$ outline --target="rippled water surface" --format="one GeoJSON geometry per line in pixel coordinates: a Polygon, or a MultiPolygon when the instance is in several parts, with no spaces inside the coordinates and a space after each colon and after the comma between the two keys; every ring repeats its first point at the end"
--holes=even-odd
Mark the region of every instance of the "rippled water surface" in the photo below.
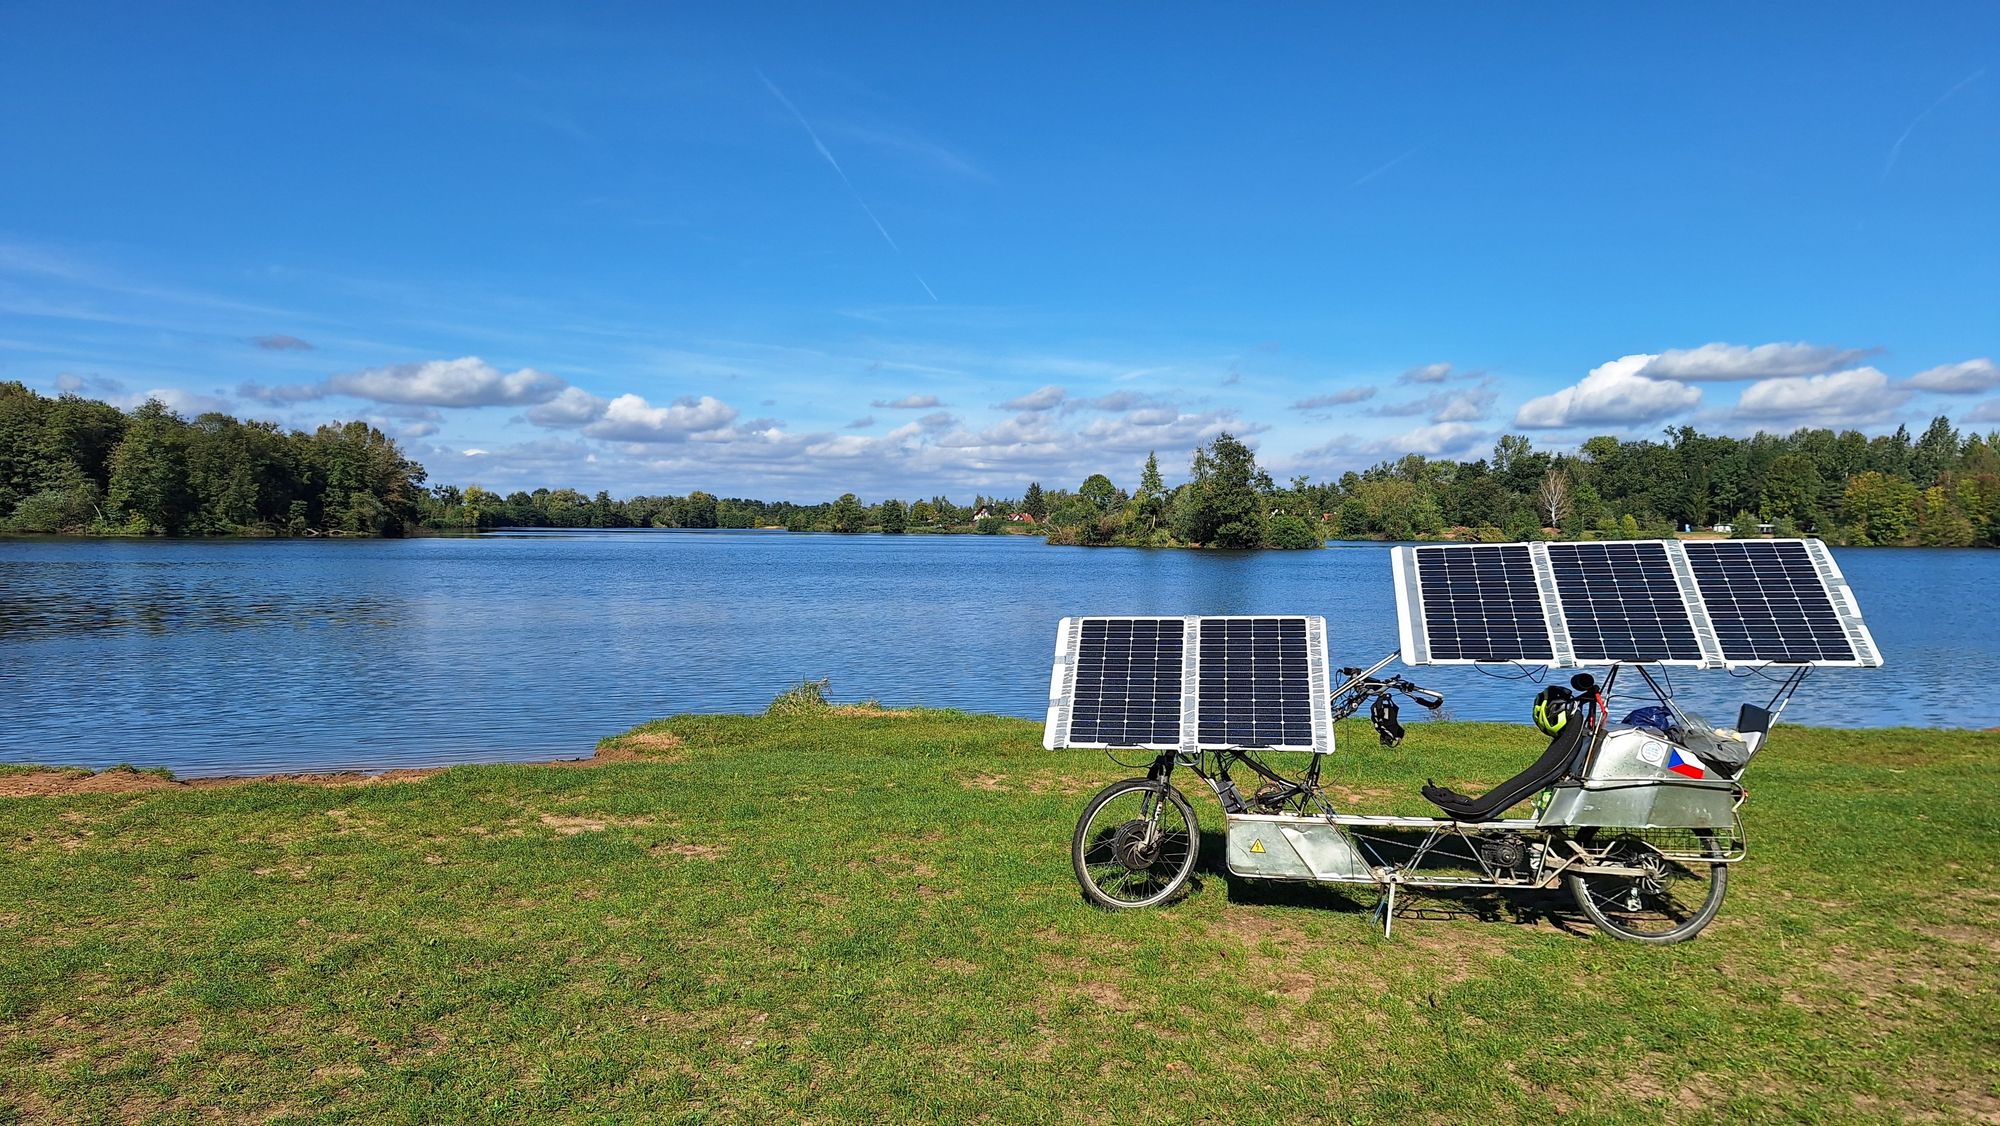
{"type": "MultiPolygon", "coordinates": [[[[1368,662],[1394,648],[1395,620],[1384,545],[1337,545],[1323,552],[1237,554],[1052,548],[1020,537],[845,537],[772,533],[655,532],[388,541],[98,541],[0,539],[0,761],[164,765],[184,775],[534,759],[587,754],[597,738],[646,719],[684,711],[756,711],[798,678],[831,676],[836,697],[1042,716],[1055,623],[1065,613],[1314,613],[1328,616],[1337,664],[1368,662]]],[[[1832,725],[2000,726],[1999,552],[1873,549],[1837,553],[1889,663],[1883,670],[1822,670],[1807,685],[1785,719],[1832,725]]],[[[1457,667],[1415,670],[1412,678],[1447,691],[1456,717],[1525,719],[1533,688],[1457,667]]],[[[1725,719],[1759,682],[1683,670],[1675,685],[1725,719]]]]}

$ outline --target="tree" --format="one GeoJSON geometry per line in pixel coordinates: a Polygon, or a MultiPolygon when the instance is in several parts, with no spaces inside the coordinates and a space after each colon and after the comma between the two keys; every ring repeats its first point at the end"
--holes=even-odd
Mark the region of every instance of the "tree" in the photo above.
{"type": "Polygon", "coordinates": [[[1219,434],[1207,447],[1197,448],[1192,461],[1189,487],[1181,493],[1174,517],[1175,535],[1185,543],[1227,548],[1257,547],[1264,541],[1263,502],[1255,483],[1260,474],[1252,450],[1226,432],[1219,434]]]}
{"type": "Polygon", "coordinates": [[[879,506],[878,519],[882,533],[888,534],[901,534],[905,532],[907,524],[907,515],[905,507],[899,500],[892,498],[883,501],[879,506]]]}
{"type": "Polygon", "coordinates": [[[828,530],[839,533],[856,533],[862,531],[865,525],[866,513],[855,494],[846,492],[833,504],[828,517],[828,530]]]}
{"type": "Polygon", "coordinates": [[[1803,525],[1811,526],[1817,520],[1823,484],[1819,471],[1808,457],[1794,453],[1779,456],[1771,465],[1764,482],[1762,511],[1773,519],[1786,518],[1803,525]]]}
{"type": "Polygon", "coordinates": [[[1031,482],[1023,496],[1020,511],[1032,517],[1037,521],[1045,519],[1048,513],[1046,501],[1041,486],[1036,482],[1031,482]]]}
{"type": "Polygon", "coordinates": [[[713,529],[719,526],[719,512],[717,498],[707,492],[693,491],[672,506],[675,524],[679,527],[694,529],[713,529]]]}
{"type": "Polygon", "coordinates": [[[1854,477],[1847,485],[1842,508],[1852,541],[1859,546],[1901,544],[1909,537],[1915,518],[1918,490],[1910,481],[1891,477],[1879,471],[1871,470],[1854,477]]]}
{"type": "Polygon", "coordinates": [[[1553,466],[1546,473],[1537,489],[1536,500],[1539,512],[1546,517],[1545,524],[1551,527],[1561,527],[1571,512],[1571,481],[1568,472],[1559,466],[1553,466]]]}
{"type": "Polygon", "coordinates": [[[135,410],[122,440],[111,456],[111,475],[107,498],[112,508],[145,532],[175,535],[182,531],[192,508],[192,494],[188,487],[186,424],[157,399],[150,399],[135,410]]]}
{"type": "Polygon", "coordinates": [[[1079,488],[1077,495],[1094,507],[1099,514],[1108,514],[1118,507],[1122,499],[1120,492],[1109,478],[1103,474],[1099,473],[1086,478],[1079,488]]]}

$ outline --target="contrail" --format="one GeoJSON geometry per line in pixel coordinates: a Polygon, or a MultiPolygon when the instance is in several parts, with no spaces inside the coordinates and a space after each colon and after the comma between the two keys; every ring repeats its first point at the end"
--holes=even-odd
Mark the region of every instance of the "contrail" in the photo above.
{"type": "Polygon", "coordinates": [[[1981,68],[1959,82],[1917,116],[1903,132],[1892,146],[1885,163],[1880,180],[1885,182],[1900,154],[1900,150],[1919,124],[1959,92],[1985,74],[1985,69],[1981,68]]]}
{"type": "Polygon", "coordinates": [[[1401,154],[1357,179],[1350,186],[1351,188],[1360,186],[1388,171],[1418,152],[1424,146],[1418,145],[1401,154]]]}
{"type": "MultiPolygon", "coordinates": [[[[909,265],[899,245],[859,192],[837,160],[798,108],[759,68],[756,75],[774,96],[792,115],[809,137],[819,153],[837,174],[855,201],[899,258],[909,265]]],[[[913,275],[934,303],[938,300],[936,294],[914,266],[910,266],[913,275]]]]}

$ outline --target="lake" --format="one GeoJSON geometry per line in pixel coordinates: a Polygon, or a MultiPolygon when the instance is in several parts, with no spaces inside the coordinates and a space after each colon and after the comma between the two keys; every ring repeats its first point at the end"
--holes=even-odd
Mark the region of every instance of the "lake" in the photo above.
{"type": "MultiPolygon", "coordinates": [[[[648,719],[681,712],[754,712],[799,678],[831,677],[834,697],[1042,717],[1057,618],[1070,614],[1307,613],[1327,616],[1337,664],[1366,664],[1394,649],[1396,628],[1385,544],[1338,544],[1319,552],[1216,553],[1049,547],[1029,537],[837,536],[752,532],[655,531],[383,540],[0,540],[0,762],[164,766],[186,776],[291,770],[360,769],[587,756],[597,739],[648,719]]],[[[2000,726],[1999,552],[1855,548],[1836,552],[1888,662],[1884,669],[1815,672],[1784,719],[1830,726],[2000,726]]],[[[1411,679],[1446,692],[1453,718],[1526,721],[1535,685],[1459,667],[1410,670],[1411,679]]],[[[1762,680],[1681,669],[1673,679],[1687,701],[1730,723],[1737,703],[1769,695],[1762,680]]]]}

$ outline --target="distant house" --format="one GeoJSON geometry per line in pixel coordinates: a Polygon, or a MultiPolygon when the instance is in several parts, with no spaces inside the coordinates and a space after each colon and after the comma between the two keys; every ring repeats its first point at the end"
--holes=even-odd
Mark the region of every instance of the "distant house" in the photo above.
{"type": "Polygon", "coordinates": [[[990,506],[982,505],[977,508],[972,517],[974,521],[988,518],[994,515],[990,506]]]}
{"type": "Polygon", "coordinates": [[[1011,521],[1032,524],[1038,523],[1032,515],[1024,512],[1016,512],[1010,517],[1011,521]]]}

